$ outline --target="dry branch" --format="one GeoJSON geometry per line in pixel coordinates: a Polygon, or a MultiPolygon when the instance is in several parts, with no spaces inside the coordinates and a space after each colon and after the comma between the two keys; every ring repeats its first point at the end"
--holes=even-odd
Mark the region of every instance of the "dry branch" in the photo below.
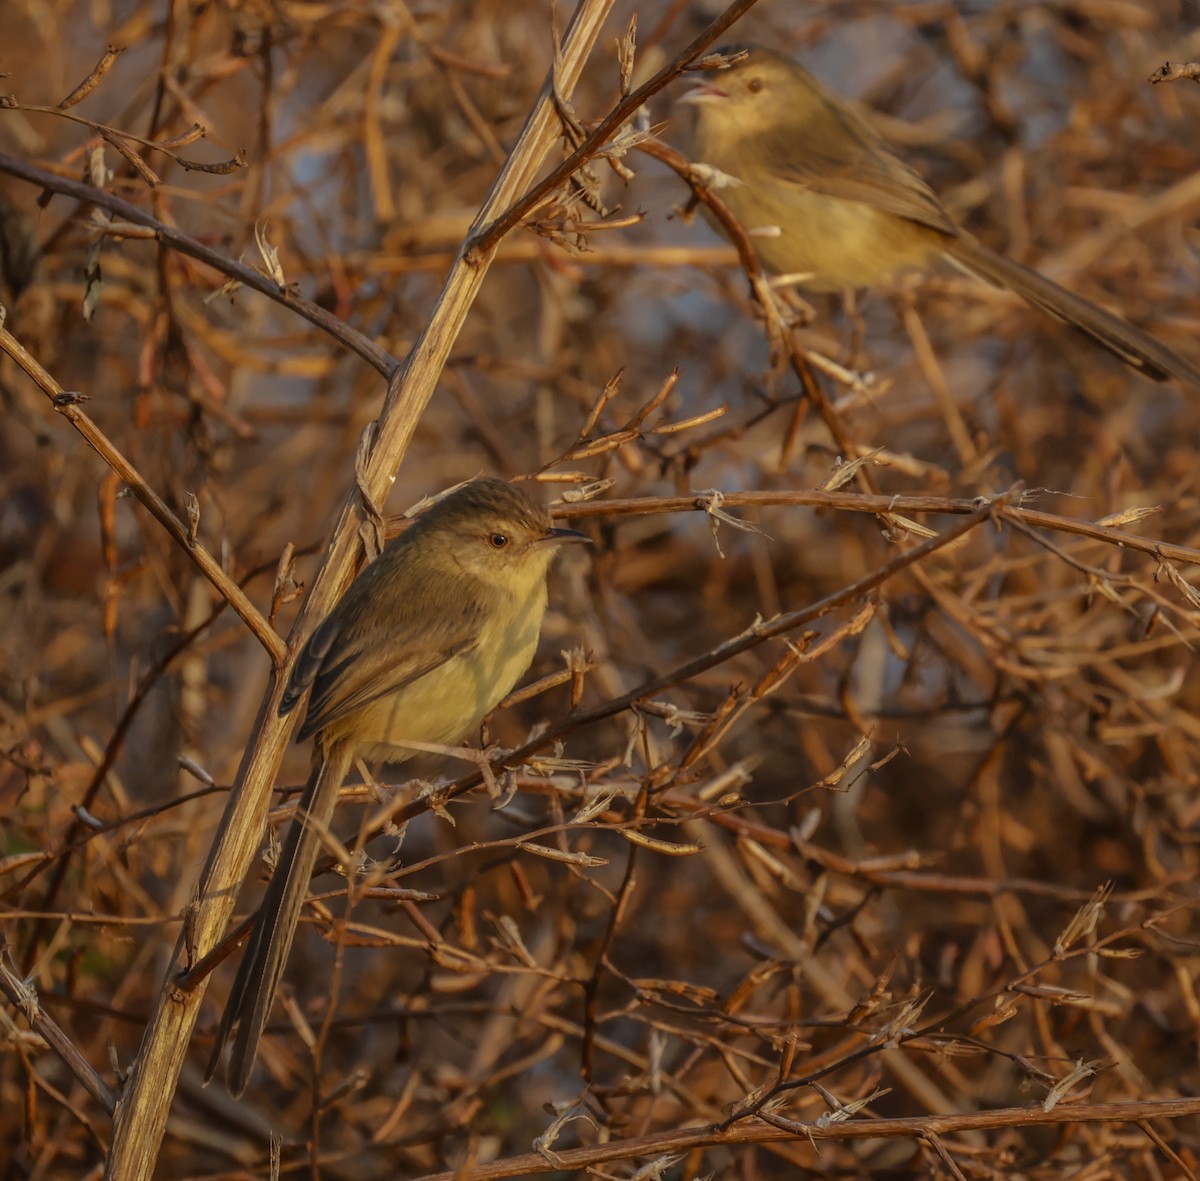
{"type": "MultiPolygon", "coordinates": [[[[663,1133],[593,1147],[564,1150],[550,1156],[534,1153],[471,1168],[472,1181],[492,1181],[497,1178],[526,1176],[575,1168],[595,1168],[614,1161],[655,1157],[718,1145],[758,1143],[766,1144],[797,1137],[815,1142],[891,1138],[922,1138],[1012,1127],[1053,1126],[1093,1123],[1131,1123],[1154,1118],[1172,1119],[1200,1114],[1200,1099],[1170,1099],[1111,1104],[1081,1104],[1044,1111],[1039,1108],[1016,1108],[951,1116],[814,1122],[776,1121],[784,1127],[736,1124],[728,1129],[714,1126],[663,1133]]],[[[413,1181],[453,1181],[462,1174],[454,1171],[425,1174],[413,1181]]]]}

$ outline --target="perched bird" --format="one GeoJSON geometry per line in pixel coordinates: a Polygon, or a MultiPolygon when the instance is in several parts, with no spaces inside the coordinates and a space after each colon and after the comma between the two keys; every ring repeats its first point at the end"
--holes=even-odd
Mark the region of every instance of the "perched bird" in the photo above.
{"type": "Polygon", "coordinates": [[[943,258],[997,286],[1008,288],[1039,309],[1069,323],[1135,369],[1158,381],[1171,375],[1200,389],[1200,368],[1142,330],[1032,270],[989,249],[953,221],[923,179],[891,151],[879,135],[855,111],[827,91],[805,68],[768,47],[734,44],[718,51],[725,56],[745,55],[727,68],[713,70],[679,101],[697,106],[693,159],[731,178],[716,191],[749,235],[764,268],[777,274],[797,275],[799,284],[820,291],[842,291],[890,280],[907,271],[929,271],[943,258]]]}
{"type": "Polygon", "coordinates": [[[342,783],[356,757],[397,763],[419,753],[405,743],[456,744],[507,694],[532,661],[547,603],[547,570],[560,543],[590,540],[584,533],[553,527],[549,514],[518,487],[500,479],[481,478],[464,485],[427,509],[360,574],[301,649],[278,710],[286,716],[311,689],[307,712],[297,740],[315,736],[313,768],[262,903],[222,1019],[207,1075],[211,1078],[230,1032],[237,1026],[225,1079],[231,1095],[242,1094],[291,944],[325,829],[330,821],[342,783]]]}

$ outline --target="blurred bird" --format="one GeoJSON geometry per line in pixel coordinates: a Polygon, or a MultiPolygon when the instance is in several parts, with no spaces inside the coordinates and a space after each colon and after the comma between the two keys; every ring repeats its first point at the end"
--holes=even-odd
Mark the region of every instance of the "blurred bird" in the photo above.
{"type": "Polygon", "coordinates": [[[817,291],[842,291],[888,281],[905,272],[931,270],[944,258],[990,283],[1012,290],[1036,308],[1067,322],[1132,367],[1157,381],[1172,376],[1200,389],[1200,369],[1142,330],[1030,269],[989,249],[954,223],[922,178],[895,155],[861,116],[829,92],[801,65],[770,49],[755,45],[730,45],[717,52],[727,56],[745,55],[727,68],[717,69],[679,100],[698,108],[693,158],[730,178],[715,191],[748,233],[764,268],[817,291]]]}
{"type": "Polygon", "coordinates": [[[507,694],[532,661],[547,603],[546,573],[560,543],[590,540],[575,530],[554,528],[549,514],[518,487],[497,478],[474,479],[430,507],[358,577],[305,644],[294,665],[278,711],[284,716],[312,689],[298,741],[315,734],[313,768],[262,903],[221,1022],[206,1077],[212,1077],[227,1038],[237,1026],[225,1079],[231,1095],[242,1094],[294,935],[324,831],[330,822],[342,783],[356,757],[398,763],[419,752],[405,743],[452,745],[479,726],[484,716],[507,694]]]}

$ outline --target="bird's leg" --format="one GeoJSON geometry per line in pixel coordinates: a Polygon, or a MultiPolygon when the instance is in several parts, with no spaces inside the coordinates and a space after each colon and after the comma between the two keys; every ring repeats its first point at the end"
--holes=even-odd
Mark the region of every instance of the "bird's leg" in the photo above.
{"type": "Polygon", "coordinates": [[[865,321],[860,308],[857,290],[848,287],[842,293],[842,307],[848,331],[845,344],[847,364],[860,369],[867,359],[863,355],[865,335],[865,321]]]}

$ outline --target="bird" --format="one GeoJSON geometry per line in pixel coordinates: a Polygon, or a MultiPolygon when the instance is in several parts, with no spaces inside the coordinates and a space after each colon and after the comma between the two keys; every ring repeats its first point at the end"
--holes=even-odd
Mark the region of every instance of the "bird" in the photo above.
{"type": "Polygon", "coordinates": [[[716,51],[732,64],[712,70],[679,100],[696,108],[693,159],[721,173],[718,195],[747,233],[764,268],[777,275],[795,276],[800,285],[816,291],[846,291],[892,280],[907,272],[934,270],[942,259],[994,285],[1011,290],[1034,307],[1073,326],[1128,365],[1157,381],[1173,377],[1200,389],[1200,368],[1144,331],[1033,270],[988,248],[952,219],[922,177],[894,153],[879,134],[856,111],[828,91],[803,65],[761,44],[737,44],[716,51]]]}
{"type": "Polygon", "coordinates": [[[586,533],[554,527],[548,512],[517,485],[487,476],[466,483],[430,506],[361,573],[303,645],[277,708],[281,717],[291,713],[307,691],[310,700],[296,741],[314,737],[313,765],[260,908],[221,1020],[205,1079],[212,1079],[231,1032],[233,1038],[225,1086],[235,1098],[244,1091],[292,941],[325,829],[332,817],[341,785],[355,759],[397,763],[419,753],[405,742],[451,745],[477,728],[484,717],[510,690],[532,662],[547,604],[547,572],[561,544],[588,541],[586,533]]]}

